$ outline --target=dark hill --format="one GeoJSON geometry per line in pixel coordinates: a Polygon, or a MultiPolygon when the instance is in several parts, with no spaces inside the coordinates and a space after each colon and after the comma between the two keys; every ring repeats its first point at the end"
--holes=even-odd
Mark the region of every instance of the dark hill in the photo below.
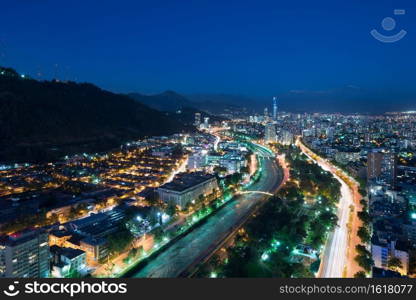
{"type": "Polygon", "coordinates": [[[160,94],[150,95],[144,95],[137,93],[132,93],[128,94],[128,96],[141,103],[160,111],[173,112],[186,108],[190,108],[196,105],[183,96],[173,91],[166,91],[160,94]]]}
{"type": "Polygon", "coordinates": [[[136,93],[131,93],[127,95],[137,101],[158,110],[162,112],[166,112],[168,115],[184,124],[190,125],[194,124],[195,120],[195,113],[201,113],[201,121],[206,117],[210,118],[210,122],[217,122],[224,121],[225,118],[208,113],[207,110],[200,107],[200,103],[196,103],[189,100],[185,97],[173,91],[167,91],[162,93],[153,95],[144,95],[136,93]]]}
{"type": "Polygon", "coordinates": [[[0,87],[0,162],[23,161],[35,162],[55,160],[67,154],[82,152],[98,152],[108,150],[126,141],[152,135],[168,135],[174,133],[193,130],[178,121],[160,112],[150,108],[124,95],[120,95],[105,91],[91,84],[84,83],[80,84],[72,82],[41,82],[34,80],[22,78],[9,69],[0,68],[0,87]]]}

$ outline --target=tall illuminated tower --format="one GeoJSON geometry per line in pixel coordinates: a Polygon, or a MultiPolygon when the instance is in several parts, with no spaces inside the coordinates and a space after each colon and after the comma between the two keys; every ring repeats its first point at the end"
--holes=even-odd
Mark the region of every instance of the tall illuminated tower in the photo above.
{"type": "Polygon", "coordinates": [[[273,120],[275,121],[277,120],[278,106],[277,101],[277,97],[273,97],[273,120]]]}

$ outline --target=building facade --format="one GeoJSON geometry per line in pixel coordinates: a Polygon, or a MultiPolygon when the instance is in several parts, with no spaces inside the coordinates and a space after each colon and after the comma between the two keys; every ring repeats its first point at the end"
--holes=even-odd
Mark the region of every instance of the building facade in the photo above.
{"type": "Polygon", "coordinates": [[[163,185],[157,189],[160,199],[164,202],[170,204],[174,204],[180,207],[180,208],[184,208],[187,204],[197,199],[202,195],[208,195],[214,192],[218,187],[217,178],[213,175],[200,172],[195,172],[193,173],[187,173],[179,174],[170,182],[163,185]]]}
{"type": "Polygon", "coordinates": [[[46,232],[39,230],[27,230],[22,232],[16,233],[2,238],[0,242],[0,277],[17,278],[44,278],[49,277],[50,271],[50,264],[49,257],[50,255],[48,241],[48,235],[46,232]]]}

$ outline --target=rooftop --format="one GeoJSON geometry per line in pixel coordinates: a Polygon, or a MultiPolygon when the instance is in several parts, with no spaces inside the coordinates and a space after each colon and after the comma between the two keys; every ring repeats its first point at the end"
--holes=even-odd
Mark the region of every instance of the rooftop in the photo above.
{"type": "Polygon", "coordinates": [[[50,247],[50,251],[53,253],[64,256],[71,260],[79,256],[84,254],[85,252],[79,249],[60,247],[55,245],[50,247]]]}
{"type": "Polygon", "coordinates": [[[201,172],[196,172],[192,173],[183,173],[176,175],[172,181],[161,186],[160,188],[163,189],[181,192],[194,186],[212,179],[215,178],[215,175],[205,173],[201,172]]]}

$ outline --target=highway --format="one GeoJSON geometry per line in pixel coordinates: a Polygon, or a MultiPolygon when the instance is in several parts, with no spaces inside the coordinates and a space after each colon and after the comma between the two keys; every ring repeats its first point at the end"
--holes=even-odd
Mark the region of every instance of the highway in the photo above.
{"type": "Polygon", "coordinates": [[[298,140],[297,144],[305,155],[317,163],[323,169],[332,173],[335,178],[341,183],[341,196],[339,201],[337,214],[338,218],[338,223],[336,228],[329,236],[323,253],[321,257],[322,262],[318,273],[318,277],[325,278],[341,278],[343,277],[348,264],[349,234],[348,227],[350,212],[350,206],[354,204],[354,194],[346,182],[337,175],[340,171],[326,160],[317,156],[309,149],[298,140]]]}
{"type": "MultiPolygon", "coordinates": [[[[231,201],[222,208],[214,215],[208,218],[207,222],[198,227],[175,243],[151,261],[144,267],[136,272],[132,277],[161,278],[172,278],[181,276],[189,267],[197,264],[202,261],[212,253],[216,249],[219,244],[235,231],[248,216],[263,202],[270,196],[260,193],[248,193],[236,196],[235,201],[231,201]]],[[[259,180],[250,187],[250,190],[266,192],[273,192],[277,190],[281,184],[282,180],[282,172],[276,161],[275,157],[260,147],[256,147],[258,152],[262,158],[261,166],[262,170],[259,180]]]]}

